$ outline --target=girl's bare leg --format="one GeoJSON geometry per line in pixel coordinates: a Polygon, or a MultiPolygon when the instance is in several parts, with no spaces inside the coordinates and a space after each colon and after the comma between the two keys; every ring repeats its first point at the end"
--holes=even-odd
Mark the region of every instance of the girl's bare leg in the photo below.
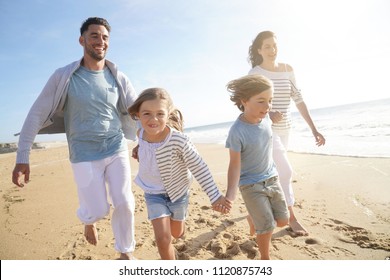
{"type": "Polygon", "coordinates": [[[171,221],[170,217],[162,217],[164,218],[160,218],[152,220],[152,223],[154,231],[156,242],[160,256],[162,260],[175,260],[175,253],[174,248],[172,244],[171,229],[171,221]]]}
{"type": "Polygon", "coordinates": [[[183,236],[185,232],[185,225],[184,221],[179,221],[171,220],[171,233],[174,238],[179,238],[183,236]]]}

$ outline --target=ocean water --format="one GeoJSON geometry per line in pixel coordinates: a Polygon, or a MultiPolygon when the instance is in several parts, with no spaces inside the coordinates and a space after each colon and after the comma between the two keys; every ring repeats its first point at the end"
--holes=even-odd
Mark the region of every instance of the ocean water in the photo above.
{"type": "MultiPolygon", "coordinates": [[[[292,112],[293,122],[293,127],[291,133],[289,150],[294,152],[358,157],[390,157],[390,99],[378,100],[332,107],[310,110],[311,116],[319,132],[326,138],[326,146],[316,147],[314,139],[308,126],[298,112],[292,112]]],[[[229,122],[189,128],[185,129],[185,133],[190,136],[193,143],[211,143],[224,145],[229,129],[233,122],[229,122]]]]}

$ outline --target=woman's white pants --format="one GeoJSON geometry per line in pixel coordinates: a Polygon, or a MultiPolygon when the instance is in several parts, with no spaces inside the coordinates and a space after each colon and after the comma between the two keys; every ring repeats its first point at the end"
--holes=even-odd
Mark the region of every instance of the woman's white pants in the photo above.
{"type": "Polygon", "coordinates": [[[273,132],[273,158],[277,168],[279,175],[280,183],[284,192],[286,200],[288,206],[293,206],[295,202],[294,194],[292,186],[292,178],[293,170],[290,163],[288,159],[287,152],[289,140],[290,130],[283,131],[279,131],[274,129],[273,132]]]}
{"type": "Polygon", "coordinates": [[[118,252],[125,253],[133,252],[135,248],[134,231],[134,212],[135,204],[131,186],[131,172],[128,151],[124,151],[101,160],[88,162],[72,163],[73,172],[78,191],[79,201],[79,207],[77,214],[80,220],[86,225],[94,223],[108,215],[110,211],[109,196],[111,199],[113,210],[111,223],[115,240],[115,248],[118,252]]]}

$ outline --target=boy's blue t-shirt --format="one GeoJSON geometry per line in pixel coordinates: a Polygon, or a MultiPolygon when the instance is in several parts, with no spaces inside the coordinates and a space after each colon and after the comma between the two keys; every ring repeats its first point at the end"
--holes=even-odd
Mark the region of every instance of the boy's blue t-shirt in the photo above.
{"type": "Polygon", "coordinates": [[[237,152],[241,152],[241,168],[239,186],[257,183],[278,175],[272,156],[272,131],[271,126],[272,122],[268,115],[258,124],[251,124],[241,121],[239,117],[230,128],[225,147],[237,152]]]}

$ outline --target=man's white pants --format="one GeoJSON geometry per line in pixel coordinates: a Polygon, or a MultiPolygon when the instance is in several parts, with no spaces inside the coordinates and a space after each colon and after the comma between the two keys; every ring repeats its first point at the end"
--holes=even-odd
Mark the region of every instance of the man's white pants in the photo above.
{"type": "Polygon", "coordinates": [[[79,200],[79,207],[77,214],[80,220],[87,225],[94,223],[108,215],[110,211],[106,186],[107,185],[113,208],[112,219],[111,223],[115,240],[115,249],[122,253],[126,253],[133,252],[135,248],[134,231],[134,212],[135,204],[131,186],[131,172],[128,151],[124,151],[101,160],[88,162],[72,163],[74,177],[77,185],[79,200]]]}

